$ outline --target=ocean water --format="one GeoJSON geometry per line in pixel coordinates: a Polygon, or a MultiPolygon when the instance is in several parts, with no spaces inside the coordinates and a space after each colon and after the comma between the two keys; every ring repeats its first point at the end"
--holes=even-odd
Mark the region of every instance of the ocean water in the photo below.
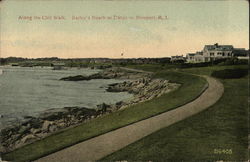
{"type": "Polygon", "coordinates": [[[122,82],[125,80],[105,79],[99,79],[87,81],[60,81],[59,79],[63,77],[78,75],[90,75],[99,72],[98,70],[84,69],[53,70],[51,68],[31,67],[6,67],[0,67],[1,71],[0,78],[0,128],[4,128],[6,125],[10,125],[20,120],[27,115],[33,116],[37,115],[45,110],[52,108],[61,108],[69,106],[78,106],[91,108],[95,108],[97,104],[105,103],[110,104],[123,100],[129,99],[133,97],[132,95],[126,92],[112,93],[106,91],[108,84],[122,82]]]}

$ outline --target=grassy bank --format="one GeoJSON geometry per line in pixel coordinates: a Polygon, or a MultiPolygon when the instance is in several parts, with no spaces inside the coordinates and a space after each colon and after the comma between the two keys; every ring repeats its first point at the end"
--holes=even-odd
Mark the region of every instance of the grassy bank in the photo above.
{"type": "Polygon", "coordinates": [[[173,82],[181,83],[182,84],[180,88],[174,91],[149,101],[135,105],[120,111],[95,119],[92,121],[70,129],[66,130],[54,135],[48,137],[42,140],[29,145],[25,146],[7,154],[3,155],[3,159],[7,160],[20,161],[27,161],[36,159],[64,148],[93,137],[121,127],[135,122],[155,115],[175,108],[188,102],[189,102],[199,96],[207,82],[202,78],[195,76],[187,74],[182,74],[177,72],[165,71],[161,71],[163,72],[156,73],[154,77],[157,78],[164,78],[169,80],[173,82]]]}
{"type": "Polygon", "coordinates": [[[135,69],[137,69],[154,72],[157,71],[178,71],[183,72],[200,75],[211,75],[212,72],[217,70],[232,69],[236,69],[241,68],[246,69],[248,65],[236,65],[218,66],[211,66],[203,67],[185,68],[178,68],[178,65],[172,64],[167,64],[163,66],[159,64],[143,64],[141,65],[128,65],[127,67],[135,69]]]}
{"type": "MultiPolygon", "coordinates": [[[[116,160],[141,161],[149,160],[156,161],[214,161],[218,160],[235,161],[246,161],[248,158],[248,149],[247,151],[248,141],[247,137],[248,133],[248,78],[246,77],[239,79],[229,79],[221,80],[224,85],[225,89],[224,95],[216,104],[205,111],[171,126],[154,133],[106,157],[102,160],[112,161],[116,160]]],[[[216,67],[195,68],[185,69],[181,71],[202,74],[210,75],[213,70],[219,70],[229,68],[247,68],[247,66],[214,66],[216,67]]]]}

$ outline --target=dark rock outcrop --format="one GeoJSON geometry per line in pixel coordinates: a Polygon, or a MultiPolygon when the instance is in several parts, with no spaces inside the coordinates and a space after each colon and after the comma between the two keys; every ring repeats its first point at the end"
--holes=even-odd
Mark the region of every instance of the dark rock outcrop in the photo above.
{"type": "Polygon", "coordinates": [[[67,81],[79,81],[88,80],[86,81],[93,79],[118,79],[116,78],[123,79],[136,79],[148,76],[150,75],[147,73],[133,72],[124,70],[117,68],[111,68],[109,69],[105,69],[104,71],[88,76],[79,75],[66,77],[60,79],[60,80],[67,81]]]}
{"type": "Polygon", "coordinates": [[[107,112],[107,110],[110,106],[104,103],[97,106],[97,109],[90,109],[82,107],[83,108],[77,107],[67,107],[60,109],[50,109],[46,111],[37,117],[25,117],[26,121],[14,126],[6,128],[1,130],[0,135],[0,152],[5,153],[13,150],[17,148],[35,141],[45,137],[52,133],[53,133],[61,129],[81,123],[97,117],[107,112]]]}
{"type": "Polygon", "coordinates": [[[75,76],[71,76],[62,78],[59,80],[68,81],[80,81],[84,80],[99,79],[111,79],[110,77],[102,75],[101,73],[96,73],[98,74],[95,74],[88,76],[79,75],[75,76]]]}
{"type": "Polygon", "coordinates": [[[148,77],[144,77],[133,81],[126,81],[122,83],[110,84],[108,88],[106,90],[109,92],[122,92],[126,91],[130,93],[134,94],[134,96],[131,100],[118,102],[115,106],[120,109],[121,108],[129,106],[137,103],[146,101],[160,96],[173,90],[178,88],[180,84],[173,83],[169,83],[168,80],[160,79],[152,79],[148,77]]]}

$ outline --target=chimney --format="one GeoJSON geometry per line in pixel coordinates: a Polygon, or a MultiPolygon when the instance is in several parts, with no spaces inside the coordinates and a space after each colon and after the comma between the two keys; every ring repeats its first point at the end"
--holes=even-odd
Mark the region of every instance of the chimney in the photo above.
{"type": "Polygon", "coordinates": [[[219,45],[218,44],[218,43],[216,43],[214,44],[217,49],[219,45]]]}

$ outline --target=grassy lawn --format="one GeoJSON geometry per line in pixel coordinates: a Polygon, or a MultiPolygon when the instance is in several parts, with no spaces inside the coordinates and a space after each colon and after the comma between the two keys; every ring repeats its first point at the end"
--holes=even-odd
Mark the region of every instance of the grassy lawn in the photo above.
{"type": "MultiPolygon", "coordinates": [[[[248,158],[248,138],[247,140],[248,132],[248,77],[238,79],[229,79],[221,80],[225,87],[225,91],[222,98],[214,105],[207,110],[182,121],[160,130],[114,153],[102,159],[105,161],[126,160],[131,161],[150,161],[148,160],[157,161],[214,161],[218,160],[235,161],[246,161],[248,158]]],[[[247,68],[247,66],[216,66],[214,67],[196,68],[184,69],[183,71],[201,74],[210,74],[214,70],[239,67],[243,68],[247,68]]]]}
{"type": "Polygon", "coordinates": [[[162,70],[171,69],[177,68],[177,65],[173,64],[167,64],[163,65],[159,64],[143,64],[139,65],[129,65],[125,66],[127,67],[135,69],[140,69],[142,70],[154,72],[162,70]]]}
{"type": "Polygon", "coordinates": [[[233,66],[212,66],[208,67],[196,68],[187,68],[179,69],[179,71],[181,71],[194,74],[205,75],[211,75],[212,72],[217,70],[232,69],[236,69],[240,68],[245,69],[249,66],[247,65],[235,65],[233,66]]]}
{"type": "Polygon", "coordinates": [[[169,80],[173,82],[182,83],[181,87],[176,90],[162,96],[149,101],[132,106],[120,111],[95,119],[90,122],[83,124],[74,128],[69,129],[48,137],[40,141],[35,142],[32,144],[25,146],[7,154],[3,155],[3,160],[22,161],[30,161],[49,154],[64,148],[101,134],[135,122],[155,115],[175,108],[188,102],[189,102],[199,96],[204,89],[206,82],[203,78],[196,76],[170,71],[162,71],[155,74],[154,78],[164,78],[169,80]]]}
{"type": "Polygon", "coordinates": [[[212,72],[216,70],[232,69],[239,68],[247,68],[248,65],[237,65],[219,66],[213,66],[203,67],[185,68],[178,68],[178,66],[174,64],[167,64],[164,66],[163,66],[159,64],[143,64],[141,65],[129,65],[126,67],[137,69],[148,71],[153,71],[151,72],[158,71],[164,71],[168,70],[175,71],[185,72],[193,74],[204,75],[211,75],[212,72]]]}

